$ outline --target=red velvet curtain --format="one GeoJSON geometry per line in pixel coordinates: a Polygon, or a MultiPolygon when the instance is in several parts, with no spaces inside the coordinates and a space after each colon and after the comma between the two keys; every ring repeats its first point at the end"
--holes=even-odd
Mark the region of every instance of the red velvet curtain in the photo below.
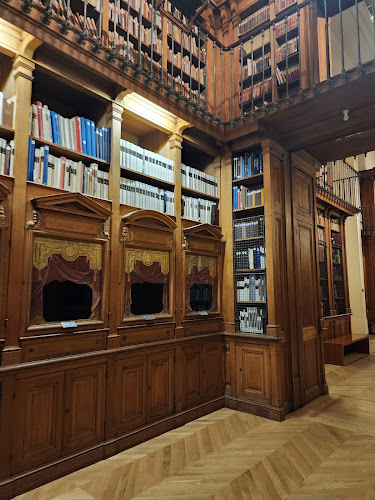
{"type": "Polygon", "coordinates": [[[33,268],[32,277],[32,289],[31,312],[30,324],[39,324],[44,322],[43,315],[43,287],[52,281],[56,280],[61,282],[69,280],[78,284],[85,284],[91,286],[93,297],[92,312],[91,319],[99,319],[100,315],[101,283],[101,271],[95,271],[90,269],[88,260],[85,256],[81,256],[73,261],[67,261],[60,255],[53,254],[49,260],[48,264],[44,269],[40,270],[33,268]]]}

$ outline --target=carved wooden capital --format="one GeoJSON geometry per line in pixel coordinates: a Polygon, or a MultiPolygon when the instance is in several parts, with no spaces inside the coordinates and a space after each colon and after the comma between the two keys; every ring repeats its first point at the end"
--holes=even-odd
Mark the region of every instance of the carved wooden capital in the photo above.
{"type": "Polygon", "coordinates": [[[107,111],[107,117],[108,121],[116,120],[122,123],[122,121],[123,107],[119,104],[115,102],[112,102],[107,111]]]}
{"type": "Polygon", "coordinates": [[[263,155],[268,154],[278,158],[281,161],[284,157],[284,148],[279,144],[275,141],[272,139],[268,138],[261,141],[262,151],[263,149],[263,155]]]}
{"type": "Polygon", "coordinates": [[[23,56],[19,55],[14,58],[13,66],[14,74],[14,78],[22,77],[30,81],[34,81],[33,72],[35,66],[34,62],[23,56]]]}
{"type": "Polygon", "coordinates": [[[177,149],[183,150],[182,149],[182,144],[183,138],[181,135],[174,133],[169,137],[170,149],[178,148],[177,149]]]}

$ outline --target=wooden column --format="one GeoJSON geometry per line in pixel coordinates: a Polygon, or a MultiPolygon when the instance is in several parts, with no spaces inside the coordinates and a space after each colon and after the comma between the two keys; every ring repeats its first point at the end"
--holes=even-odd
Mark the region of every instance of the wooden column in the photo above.
{"type": "Polygon", "coordinates": [[[109,294],[109,326],[108,347],[119,347],[120,341],[117,326],[121,324],[123,312],[121,307],[122,285],[121,272],[122,268],[122,245],[119,243],[121,238],[120,191],[120,152],[121,130],[123,107],[116,102],[112,102],[107,112],[108,126],[111,126],[111,161],[109,179],[109,199],[112,201],[111,234],[110,284],[111,283],[109,294]]]}
{"type": "Polygon", "coordinates": [[[180,281],[185,279],[183,275],[183,260],[182,251],[183,237],[181,217],[181,155],[183,138],[180,134],[174,133],[169,137],[170,151],[170,157],[174,163],[174,179],[175,187],[174,191],[175,209],[175,218],[177,226],[175,233],[176,250],[175,254],[176,258],[176,275],[175,298],[175,309],[176,333],[176,337],[182,337],[183,335],[182,317],[183,311],[183,290],[180,288],[185,285],[180,281]]]}
{"type": "Polygon", "coordinates": [[[232,197],[232,156],[229,151],[221,156],[221,171],[220,194],[220,224],[222,228],[223,238],[225,248],[223,260],[223,283],[222,288],[223,292],[222,303],[222,307],[224,322],[224,330],[230,332],[236,332],[235,319],[234,290],[233,246],[233,225],[232,214],[233,210],[232,197]]]}
{"type": "Polygon", "coordinates": [[[21,362],[21,352],[18,340],[25,330],[26,316],[26,267],[28,247],[26,249],[26,241],[28,234],[25,233],[25,225],[27,178],[29,123],[29,112],[31,100],[34,64],[29,58],[19,55],[14,58],[13,69],[15,92],[17,97],[14,120],[15,128],[14,141],[15,139],[14,181],[11,238],[9,243],[11,247],[9,266],[8,302],[5,338],[5,345],[2,355],[2,364],[6,365],[21,362]]]}

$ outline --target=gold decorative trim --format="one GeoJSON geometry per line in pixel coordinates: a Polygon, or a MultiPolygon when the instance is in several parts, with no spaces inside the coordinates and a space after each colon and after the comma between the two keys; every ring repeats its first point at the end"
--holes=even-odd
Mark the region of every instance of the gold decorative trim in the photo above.
{"type": "Polygon", "coordinates": [[[126,249],[125,254],[125,273],[130,274],[134,270],[134,266],[136,261],[140,261],[146,266],[151,266],[154,262],[158,262],[160,265],[162,274],[166,275],[169,274],[169,252],[164,252],[147,250],[137,249],[126,249]]]}
{"type": "Polygon", "coordinates": [[[36,237],[34,240],[33,267],[39,270],[41,270],[48,266],[48,262],[52,255],[60,255],[67,261],[71,262],[82,256],[86,257],[89,263],[89,268],[95,271],[101,270],[102,266],[102,248],[100,244],[83,242],[70,240],[64,240],[49,238],[44,238],[36,237]]]}
{"type": "Polygon", "coordinates": [[[217,258],[213,257],[198,255],[187,254],[186,259],[187,275],[191,274],[192,267],[195,266],[198,268],[198,272],[207,267],[209,268],[210,276],[215,279],[217,272],[217,258]]]}

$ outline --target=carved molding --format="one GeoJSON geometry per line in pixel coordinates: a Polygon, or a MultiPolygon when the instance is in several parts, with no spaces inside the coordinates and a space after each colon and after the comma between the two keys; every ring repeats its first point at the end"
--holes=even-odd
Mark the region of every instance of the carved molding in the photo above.
{"type": "Polygon", "coordinates": [[[34,240],[33,263],[33,267],[39,270],[41,270],[48,266],[49,259],[54,255],[60,255],[67,261],[71,262],[82,256],[86,257],[88,261],[90,269],[97,271],[102,269],[102,248],[101,244],[76,241],[72,240],[63,240],[51,238],[35,237],[34,240]]]}
{"type": "Polygon", "coordinates": [[[37,210],[33,210],[33,219],[27,222],[26,227],[26,229],[33,230],[40,230],[42,227],[43,221],[42,223],[42,218],[40,214],[37,210]]]}

